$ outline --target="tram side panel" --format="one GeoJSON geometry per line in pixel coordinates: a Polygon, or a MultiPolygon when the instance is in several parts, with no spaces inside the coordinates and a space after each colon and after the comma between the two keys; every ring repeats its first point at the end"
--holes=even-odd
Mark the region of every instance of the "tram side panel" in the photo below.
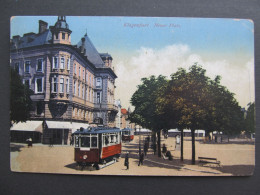
{"type": "Polygon", "coordinates": [[[121,153],[121,143],[119,144],[114,145],[105,147],[102,148],[102,156],[101,158],[103,159],[113,156],[122,154],[121,153]]]}

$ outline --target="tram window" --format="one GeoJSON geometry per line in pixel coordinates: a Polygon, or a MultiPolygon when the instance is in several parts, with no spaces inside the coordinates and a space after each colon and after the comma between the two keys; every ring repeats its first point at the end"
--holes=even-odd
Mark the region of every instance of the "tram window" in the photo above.
{"type": "Polygon", "coordinates": [[[97,147],[97,137],[91,137],[91,147],[97,147]]]}
{"type": "Polygon", "coordinates": [[[77,136],[75,136],[75,147],[79,147],[79,140],[77,136]]]}
{"type": "Polygon", "coordinates": [[[110,138],[110,143],[113,143],[114,141],[114,135],[111,135],[110,138]]]}
{"type": "Polygon", "coordinates": [[[109,143],[109,136],[107,136],[109,135],[105,136],[105,145],[108,145],[109,143]]]}
{"type": "Polygon", "coordinates": [[[90,147],[90,137],[82,137],[81,140],[81,147],[90,147]]]}
{"type": "Polygon", "coordinates": [[[118,135],[116,135],[115,138],[115,142],[118,143],[118,135]]]}

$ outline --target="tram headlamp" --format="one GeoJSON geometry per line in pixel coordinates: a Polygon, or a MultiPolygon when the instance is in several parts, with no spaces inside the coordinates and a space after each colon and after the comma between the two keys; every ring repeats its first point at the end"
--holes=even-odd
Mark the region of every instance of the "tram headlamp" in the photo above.
{"type": "Polygon", "coordinates": [[[87,159],[87,155],[83,155],[83,159],[87,159]]]}

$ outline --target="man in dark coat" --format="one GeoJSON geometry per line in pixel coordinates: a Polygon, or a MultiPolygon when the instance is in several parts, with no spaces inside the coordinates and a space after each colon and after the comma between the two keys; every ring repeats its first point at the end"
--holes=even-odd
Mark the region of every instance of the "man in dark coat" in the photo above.
{"type": "Polygon", "coordinates": [[[144,155],[143,151],[139,156],[139,161],[138,166],[140,166],[140,164],[143,165],[144,155]]]}
{"type": "Polygon", "coordinates": [[[144,147],[144,154],[146,157],[148,150],[148,142],[145,142],[144,147]]]}
{"type": "Polygon", "coordinates": [[[128,167],[126,168],[128,171],[129,167],[129,157],[128,156],[129,152],[126,152],[124,166],[128,167]]]}

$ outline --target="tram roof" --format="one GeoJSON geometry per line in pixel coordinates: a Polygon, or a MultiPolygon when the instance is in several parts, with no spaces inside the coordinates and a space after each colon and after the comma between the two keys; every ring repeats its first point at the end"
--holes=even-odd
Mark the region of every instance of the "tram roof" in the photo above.
{"type": "Polygon", "coordinates": [[[121,132],[122,131],[118,128],[114,128],[102,127],[88,127],[88,128],[81,130],[79,129],[72,134],[92,134],[107,133],[121,132]]]}
{"type": "Polygon", "coordinates": [[[129,128],[126,128],[122,129],[122,131],[133,131],[134,129],[129,128]]]}

